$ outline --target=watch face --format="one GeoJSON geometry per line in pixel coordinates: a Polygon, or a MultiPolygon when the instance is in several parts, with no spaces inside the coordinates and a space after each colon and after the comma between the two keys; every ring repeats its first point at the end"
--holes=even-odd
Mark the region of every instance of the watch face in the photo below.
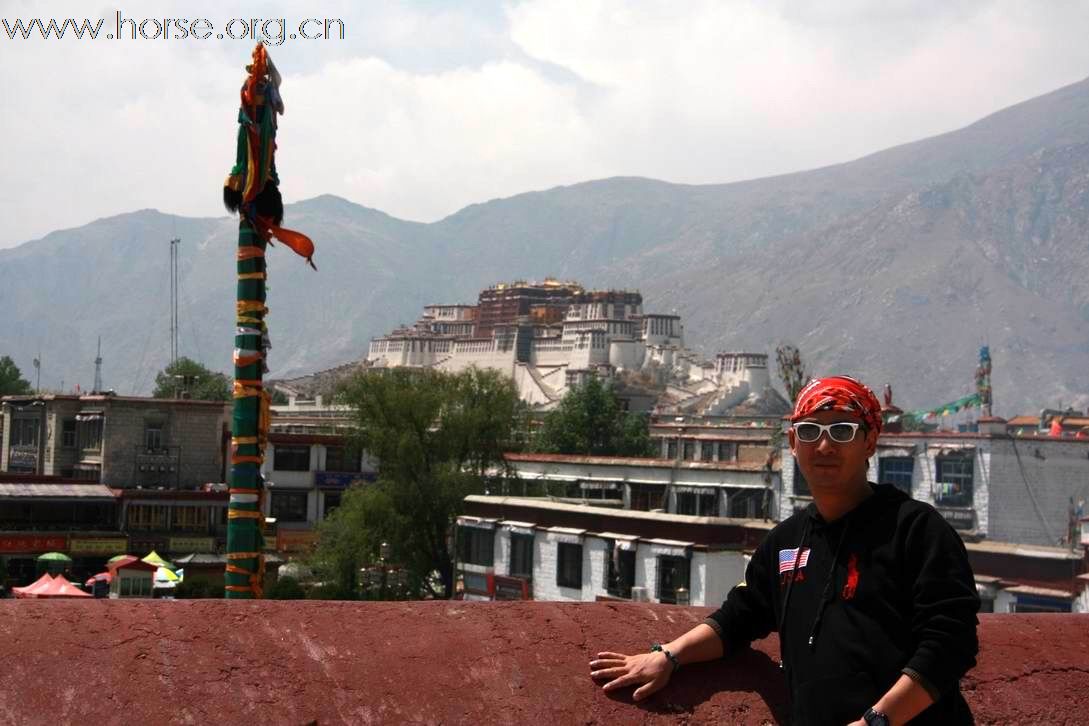
{"type": "Polygon", "coordinates": [[[891,726],[888,718],[885,714],[869,709],[864,715],[864,720],[867,726],[891,726]]]}

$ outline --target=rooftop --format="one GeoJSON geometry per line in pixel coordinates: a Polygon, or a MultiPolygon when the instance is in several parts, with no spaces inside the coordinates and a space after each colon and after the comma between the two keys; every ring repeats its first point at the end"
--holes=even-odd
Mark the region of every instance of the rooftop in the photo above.
{"type": "MultiPolygon", "coordinates": [[[[639,704],[632,703],[630,688],[608,696],[588,677],[588,660],[601,649],[643,653],[651,641],[671,638],[701,621],[708,609],[625,603],[476,603],[454,602],[359,603],[299,601],[133,600],[62,601],[4,600],[0,606],[0,709],[5,721],[26,724],[85,723],[346,723],[759,724],[785,721],[787,700],[774,636],[726,660],[685,667],[662,692],[639,704]]],[[[963,690],[978,723],[1083,723],[1087,680],[1085,616],[981,615],[979,665],[964,678],[963,690]]]]}

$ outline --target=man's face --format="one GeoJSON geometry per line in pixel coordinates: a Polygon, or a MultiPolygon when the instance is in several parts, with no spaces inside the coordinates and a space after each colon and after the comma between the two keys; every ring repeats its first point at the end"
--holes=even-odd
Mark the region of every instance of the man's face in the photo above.
{"type": "MultiPolygon", "coordinates": [[[[799,441],[792,427],[788,433],[789,444],[801,471],[814,494],[841,492],[844,488],[865,484],[868,465],[867,461],[876,451],[877,434],[860,426],[853,440],[847,443],[838,443],[831,440],[826,431],[814,442],[799,441]]],[[[805,417],[800,421],[828,424],[843,422],[860,423],[860,418],[850,413],[835,411],[821,411],[805,417]]]]}

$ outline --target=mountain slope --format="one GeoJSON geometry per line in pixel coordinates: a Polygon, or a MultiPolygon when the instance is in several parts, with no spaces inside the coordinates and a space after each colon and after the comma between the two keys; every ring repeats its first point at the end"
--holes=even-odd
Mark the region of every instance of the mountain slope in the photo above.
{"type": "MultiPolygon", "coordinates": [[[[995,113],[964,129],[821,169],[733,184],[691,186],[637,178],[599,180],[472,205],[434,224],[409,223],[329,195],[287,206],[286,225],[312,235],[317,245],[316,274],[284,247],[269,254],[273,374],[285,377],[362,357],[369,338],[415,317],[426,302],[472,302],[480,288],[497,281],[551,275],[578,279],[587,285],[640,288],[648,310],[676,310],[684,316],[688,342],[710,353],[722,348],[768,350],[782,339],[798,342],[815,371],[849,370],[878,385],[891,380],[901,407],[931,406],[970,392],[978,345],[988,342],[995,358],[994,395],[999,413],[1013,414],[1048,405],[1089,403],[1086,357],[1089,336],[1089,80],[995,113]]],[[[40,343],[44,384],[91,382],[95,339],[103,335],[105,384],[124,392],[146,392],[168,349],[168,239],[182,237],[182,352],[229,371],[233,301],[233,256],[237,223],[229,219],[183,219],[143,210],[59,232],[0,254],[0,353],[11,353],[26,374],[40,343]]]]}

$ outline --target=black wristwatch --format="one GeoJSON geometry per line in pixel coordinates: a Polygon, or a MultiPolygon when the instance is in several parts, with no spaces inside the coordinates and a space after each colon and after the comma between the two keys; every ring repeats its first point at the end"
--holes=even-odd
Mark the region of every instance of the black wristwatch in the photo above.
{"type": "Polygon", "coordinates": [[[890,722],[888,716],[881,712],[876,711],[872,707],[867,709],[863,715],[863,719],[867,726],[890,726],[890,722]]]}

